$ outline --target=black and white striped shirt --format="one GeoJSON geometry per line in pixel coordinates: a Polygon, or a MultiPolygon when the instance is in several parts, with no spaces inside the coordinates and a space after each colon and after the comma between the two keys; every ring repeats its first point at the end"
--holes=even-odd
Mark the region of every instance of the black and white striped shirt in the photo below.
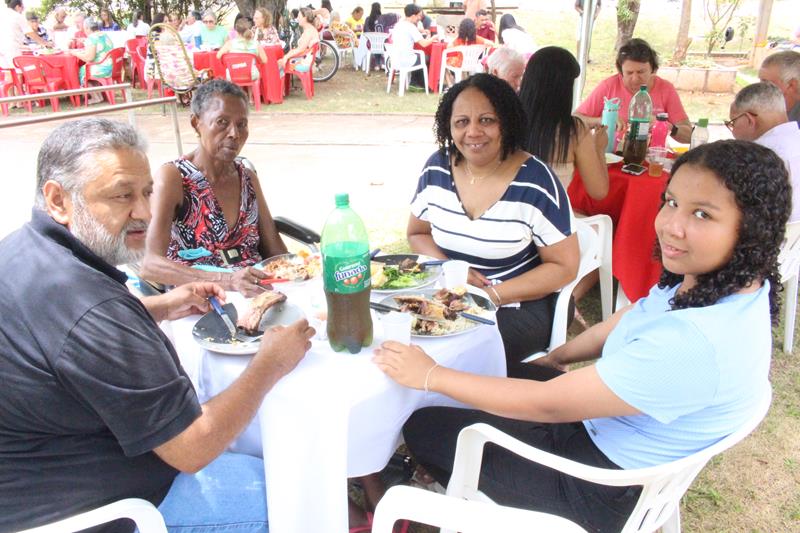
{"type": "Polygon", "coordinates": [[[433,240],[449,258],[467,261],[489,279],[504,281],[522,274],[541,264],[537,247],[554,245],[572,234],[574,218],[566,192],[557,177],[545,164],[535,157],[528,158],[519,169],[516,176],[500,199],[476,219],[470,219],[463,207],[451,173],[449,156],[437,151],[427,161],[420,176],[416,192],[411,204],[411,211],[414,216],[430,223],[433,240]]]}

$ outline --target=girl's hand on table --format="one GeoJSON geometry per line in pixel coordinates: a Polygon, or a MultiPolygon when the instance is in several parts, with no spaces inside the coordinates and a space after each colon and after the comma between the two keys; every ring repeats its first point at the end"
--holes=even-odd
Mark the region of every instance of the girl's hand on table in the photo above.
{"type": "Polygon", "coordinates": [[[399,384],[416,389],[424,389],[426,377],[431,369],[436,365],[435,361],[418,346],[414,345],[406,345],[393,341],[387,341],[374,351],[373,361],[382,371],[399,384]]]}
{"type": "Polygon", "coordinates": [[[597,150],[604,162],[605,162],[605,151],[608,144],[608,139],[607,132],[608,128],[604,124],[596,127],[592,128],[591,133],[594,137],[595,146],[597,150]]]}
{"type": "Polygon", "coordinates": [[[486,277],[475,269],[470,268],[468,272],[468,278],[467,280],[468,284],[478,287],[482,289],[487,286],[492,285],[492,282],[486,277]]]}

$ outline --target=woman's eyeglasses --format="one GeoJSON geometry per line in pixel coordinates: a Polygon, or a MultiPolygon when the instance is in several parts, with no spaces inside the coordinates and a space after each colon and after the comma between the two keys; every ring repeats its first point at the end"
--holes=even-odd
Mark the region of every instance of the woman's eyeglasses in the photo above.
{"type": "Polygon", "coordinates": [[[742,117],[747,115],[749,114],[755,117],[759,116],[755,113],[749,112],[744,112],[729,120],[724,121],[724,125],[730,130],[732,131],[733,128],[736,121],[742,117]]]}
{"type": "Polygon", "coordinates": [[[213,20],[203,20],[203,23],[208,24],[215,24],[215,21],[213,20]]]}

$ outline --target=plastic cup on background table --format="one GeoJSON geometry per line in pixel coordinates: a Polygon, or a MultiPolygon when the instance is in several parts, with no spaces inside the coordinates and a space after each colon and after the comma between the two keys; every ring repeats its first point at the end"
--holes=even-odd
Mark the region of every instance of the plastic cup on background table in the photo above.
{"type": "Polygon", "coordinates": [[[409,345],[411,341],[411,330],[413,318],[410,314],[392,311],[386,314],[381,317],[381,323],[383,328],[384,340],[389,340],[398,342],[402,344],[409,345]]]}
{"type": "Polygon", "coordinates": [[[200,49],[202,45],[202,40],[201,36],[198,35],[194,37],[194,42],[195,48],[200,49]]]}
{"type": "Polygon", "coordinates": [[[661,176],[664,166],[664,164],[667,159],[667,149],[663,147],[652,147],[648,149],[647,156],[647,160],[649,164],[648,170],[648,174],[653,177],[657,177],[661,176]]]}
{"type": "Polygon", "coordinates": [[[449,289],[453,289],[467,286],[468,275],[469,271],[469,265],[466,261],[454,260],[443,263],[442,267],[444,275],[445,288],[449,289]]]}

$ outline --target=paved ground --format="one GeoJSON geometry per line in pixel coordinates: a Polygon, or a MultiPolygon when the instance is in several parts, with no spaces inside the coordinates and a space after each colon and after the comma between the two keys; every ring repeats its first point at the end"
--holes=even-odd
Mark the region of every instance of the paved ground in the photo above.
{"type": "MultiPolygon", "coordinates": [[[[351,203],[372,228],[404,228],[409,204],[421,166],[433,150],[432,117],[400,115],[380,116],[365,115],[281,114],[255,114],[251,117],[250,137],[242,153],[256,164],[272,213],[291,217],[314,228],[321,228],[327,215],[333,207],[334,193],[342,191],[351,193],[351,203]]],[[[5,189],[0,198],[0,239],[29,219],[35,185],[36,156],[41,142],[59,121],[10,129],[0,129],[0,159],[5,167],[5,189]]],[[[170,118],[158,114],[141,114],[137,115],[137,125],[149,141],[149,156],[152,169],[178,155],[170,118]]],[[[196,138],[186,115],[180,118],[181,137],[185,153],[194,148],[196,138]]]]}

